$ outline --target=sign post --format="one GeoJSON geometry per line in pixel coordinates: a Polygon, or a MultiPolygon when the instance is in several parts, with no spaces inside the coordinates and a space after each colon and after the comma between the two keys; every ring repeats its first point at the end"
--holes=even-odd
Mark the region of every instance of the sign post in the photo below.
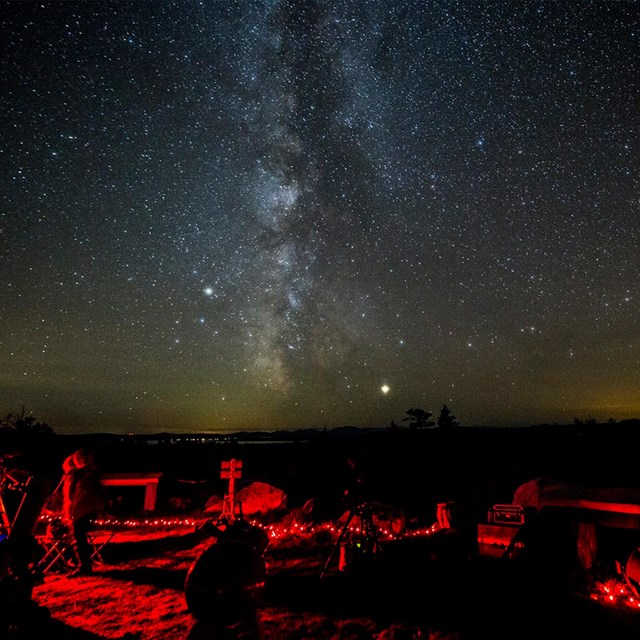
{"type": "Polygon", "coordinates": [[[229,479],[229,486],[227,494],[224,497],[221,518],[230,521],[234,520],[236,516],[242,517],[242,507],[240,502],[235,500],[235,480],[242,477],[242,470],[243,464],[241,460],[232,459],[227,461],[222,461],[221,466],[220,479],[229,479]]]}

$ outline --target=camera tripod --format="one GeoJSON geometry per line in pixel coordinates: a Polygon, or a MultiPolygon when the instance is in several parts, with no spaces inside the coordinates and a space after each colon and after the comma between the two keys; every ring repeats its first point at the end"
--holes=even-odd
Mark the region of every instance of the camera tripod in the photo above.
{"type": "Polygon", "coordinates": [[[322,578],[326,575],[333,560],[337,553],[340,552],[340,570],[344,569],[348,561],[343,555],[350,551],[351,555],[350,560],[360,560],[368,558],[379,552],[378,533],[373,520],[371,505],[367,502],[359,502],[349,510],[346,519],[338,537],[335,542],[319,576],[322,578]],[[355,517],[359,520],[359,527],[350,528],[355,517]]]}
{"type": "Polygon", "coordinates": [[[25,504],[29,484],[32,478],[28,476],[21,478],[16,471],[9,469],[5,464],[5,460],[11,456],[2,456],[0,459],[0,532],[5,538],[9,538],[25,504]],[[20,498],[18,503],[14,508],[14,513],[10,517],[7,507],[5,496],[7,491],[13,491],[19,494],[20,498]]]}

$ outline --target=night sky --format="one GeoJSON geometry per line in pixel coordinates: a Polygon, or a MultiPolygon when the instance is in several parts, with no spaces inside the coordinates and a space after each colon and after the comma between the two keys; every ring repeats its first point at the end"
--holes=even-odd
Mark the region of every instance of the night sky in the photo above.
{"type": "Polygon", "coordinates": [[[383,0],[26,1],[1,2],[0,413],[27,411],[62,433],[105,431],[128,433],[212,431],[403,424],[407,409],[416,407],[438,413],[445,402],[463,426],[573,423],[573,417],[622,420],[640,415],[640,2],[383,0]]]}

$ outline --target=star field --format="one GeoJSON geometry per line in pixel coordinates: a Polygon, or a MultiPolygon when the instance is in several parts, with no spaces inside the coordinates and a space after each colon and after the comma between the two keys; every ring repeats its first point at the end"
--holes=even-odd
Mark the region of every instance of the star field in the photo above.
{"type": "Polygon", "coordinates": [[[60,432],[224,431],[353,425],[381,426],[400,421],[411,406],[438,413],[445,402],[464,426],[573,422],[573,417],[622,420],[640,415],[640,3],[628,1],[389,0],[13,1],[0,3],[1,151],[0,274],[0,407],[5,414],[24,407],[60,432]]]}

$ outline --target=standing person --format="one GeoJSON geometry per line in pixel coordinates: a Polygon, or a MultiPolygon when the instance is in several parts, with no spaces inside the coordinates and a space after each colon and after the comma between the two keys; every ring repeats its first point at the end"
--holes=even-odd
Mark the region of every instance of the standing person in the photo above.
{"type": "Polygon", "coordinates": [[[73,550],[76,560],[77,566],[72,575],[88,575],[92,573],[93,567],[91,558],[92,550],[88,537],[91,526],[91,520],[102,513],[105,507],[103,487],[100,480],[100,473],[93,452],[84,448],[78,450],[66,459],[63,464],[64,474],[62,484],[63,505],[62,510],[63,519],[72,536],[73,542],[73,550]]]}

